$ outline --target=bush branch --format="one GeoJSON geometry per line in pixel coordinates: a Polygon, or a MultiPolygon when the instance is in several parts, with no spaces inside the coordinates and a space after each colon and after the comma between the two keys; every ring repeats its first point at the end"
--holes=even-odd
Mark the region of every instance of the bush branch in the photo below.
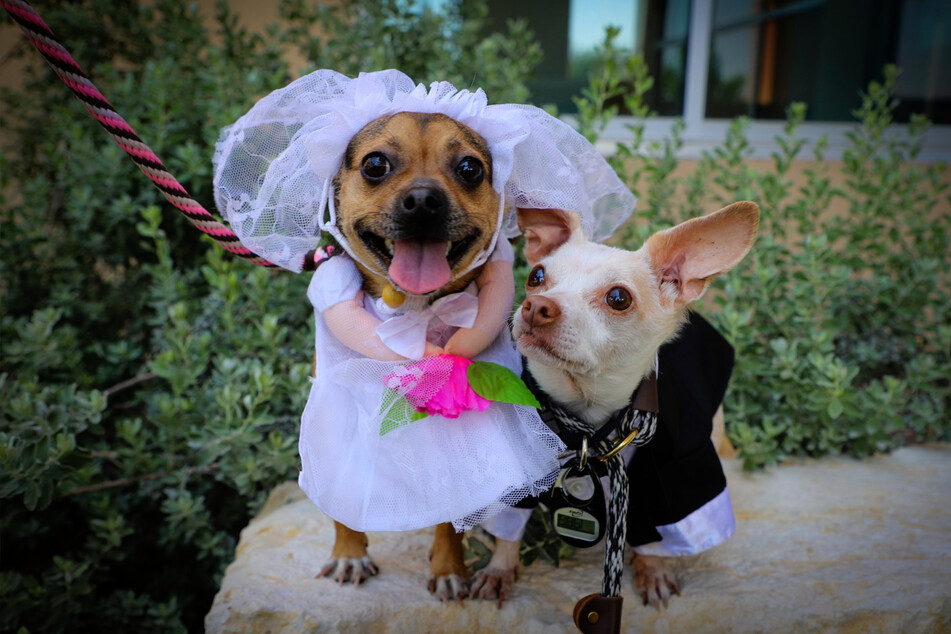
{"type": "Polygon", "coordinates": [[[202,467],[190,467],[179,470],[166,470],[154,473],[146,474],[130,478],[122,478],[79,487],[61,494],[62,499],[63,498],[115,488],[146,481],[158,479],[167,476],[175,474],[182,474],[186,476],[197,474],[208,474],[218,469],[218,463],[214,463],[202,467]]]}
{"type": "Polygon", "coordinates": [[[157,377],[158,375],[154,372],[150,372],[141,374],[116,384],[104,390],[104,393],[108,396],[120,391],[157,377]]]}

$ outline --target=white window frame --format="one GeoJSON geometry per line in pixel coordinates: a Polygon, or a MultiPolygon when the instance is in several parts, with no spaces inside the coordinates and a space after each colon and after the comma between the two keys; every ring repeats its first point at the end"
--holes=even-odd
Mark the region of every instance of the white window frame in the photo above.
{"type": "MultiPolygon", "coordinates": [[[[729,119],[711,119],[705,117],[706,89],[713,18],[713,0],[692,0],[689,26],[685,78],[683,146],[678,154],[678,158],[695,159],[724,141],[731,122],[729,119]]],[[[822,122],[806,121],[797,129],[797,137],[807,140],[807,146],[800,152],[799,159],[812,159],[811,148],[823,135],[827,138],[825,158],[838,161],[849,144],[845,134],[856,127],[856,123],[822,122]]],[[[752,119],[747,132],[753,159],[767,159],[780,149],[774,139],[782,134],[783,121],[769,121],[752,119]]],[[[918,160],[925,162],[943,161],[951,163],[951,125],[935,125],[926,133],[918,160]]],[[[633,136],[627,127],[635,121],[631,116],[619,116],[609,122],[599,141],[599,147],[611,152],[616,142],[629,142],[633,136]]],[[[646,121],[643,138],[644,143],[660,141],[668,137],[676,117],[655,117],[646,121]]],[[[908,124],[894,124],[894,134],[907,134],[908,124]]]]}

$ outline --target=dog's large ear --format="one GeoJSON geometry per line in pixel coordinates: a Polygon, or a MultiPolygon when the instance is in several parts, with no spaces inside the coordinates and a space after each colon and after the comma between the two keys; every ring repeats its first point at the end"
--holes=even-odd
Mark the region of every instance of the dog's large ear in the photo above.
{"type": "Polygon", "coordinates": [[[715,275],[729,271],[745,257],[754,242],[759,222],[759,208],[755,203],[743,201],[735,203],[705,216],[689,220],[674,227],[654,234],[646,243],[646,248],[655,271],[659,276],[663,296],[677,305],[682,305],[700,298],[715,275]]]}
{"type": "Polygon", "coordinates": [[[580,217],[575,213],[557,209],[525,209],[519,208],[517,211],[518,225],[525,237],[524,253],[529,264],[533,265],[545,257],[555,249],[576,236],[582,240],[584,236],[580,224],[580,217]]]}

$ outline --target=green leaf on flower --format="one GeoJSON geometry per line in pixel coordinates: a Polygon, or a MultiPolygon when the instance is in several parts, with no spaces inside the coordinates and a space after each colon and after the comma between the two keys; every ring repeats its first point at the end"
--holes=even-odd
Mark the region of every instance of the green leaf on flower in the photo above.
{"type": "Polygon", "coordinates": [[[380,433],[381,436],[402,426],[422,419],[428,417],[428,413],[415,410],[405,397],[398,394],[395,390],[387,388],[384,393],[380,409],[380,413],[387,412],[381,424],[380,433]]]}
{"type": "Polygon", "coordinates": [[[539,408],[540,404],[532,393],[519,376],[504,366],[489,362],[474,362],[467,368],[467,379],[472,388],[479,396],[492,401],[523,405],[539,408]]]}

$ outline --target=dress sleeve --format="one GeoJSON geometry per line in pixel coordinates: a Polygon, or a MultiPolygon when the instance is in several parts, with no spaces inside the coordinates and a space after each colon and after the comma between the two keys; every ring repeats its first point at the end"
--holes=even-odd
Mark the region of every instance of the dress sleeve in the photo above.
{"type": "Polygon", "coordinates": [[[500,235],[495,249],[489,258],[488,262],[499,261],[514,262],[514,253],[512,245],[504,236],[500,235]]]}
{"type": "Polygon", "coordinates": [[[347,254],[333,257],[322,263],[314,273],[308,289],[308,298],[317,311],[321,312],[343,301],[355,298],[362,287],[363,279],[354,263],[347,254]]]}

